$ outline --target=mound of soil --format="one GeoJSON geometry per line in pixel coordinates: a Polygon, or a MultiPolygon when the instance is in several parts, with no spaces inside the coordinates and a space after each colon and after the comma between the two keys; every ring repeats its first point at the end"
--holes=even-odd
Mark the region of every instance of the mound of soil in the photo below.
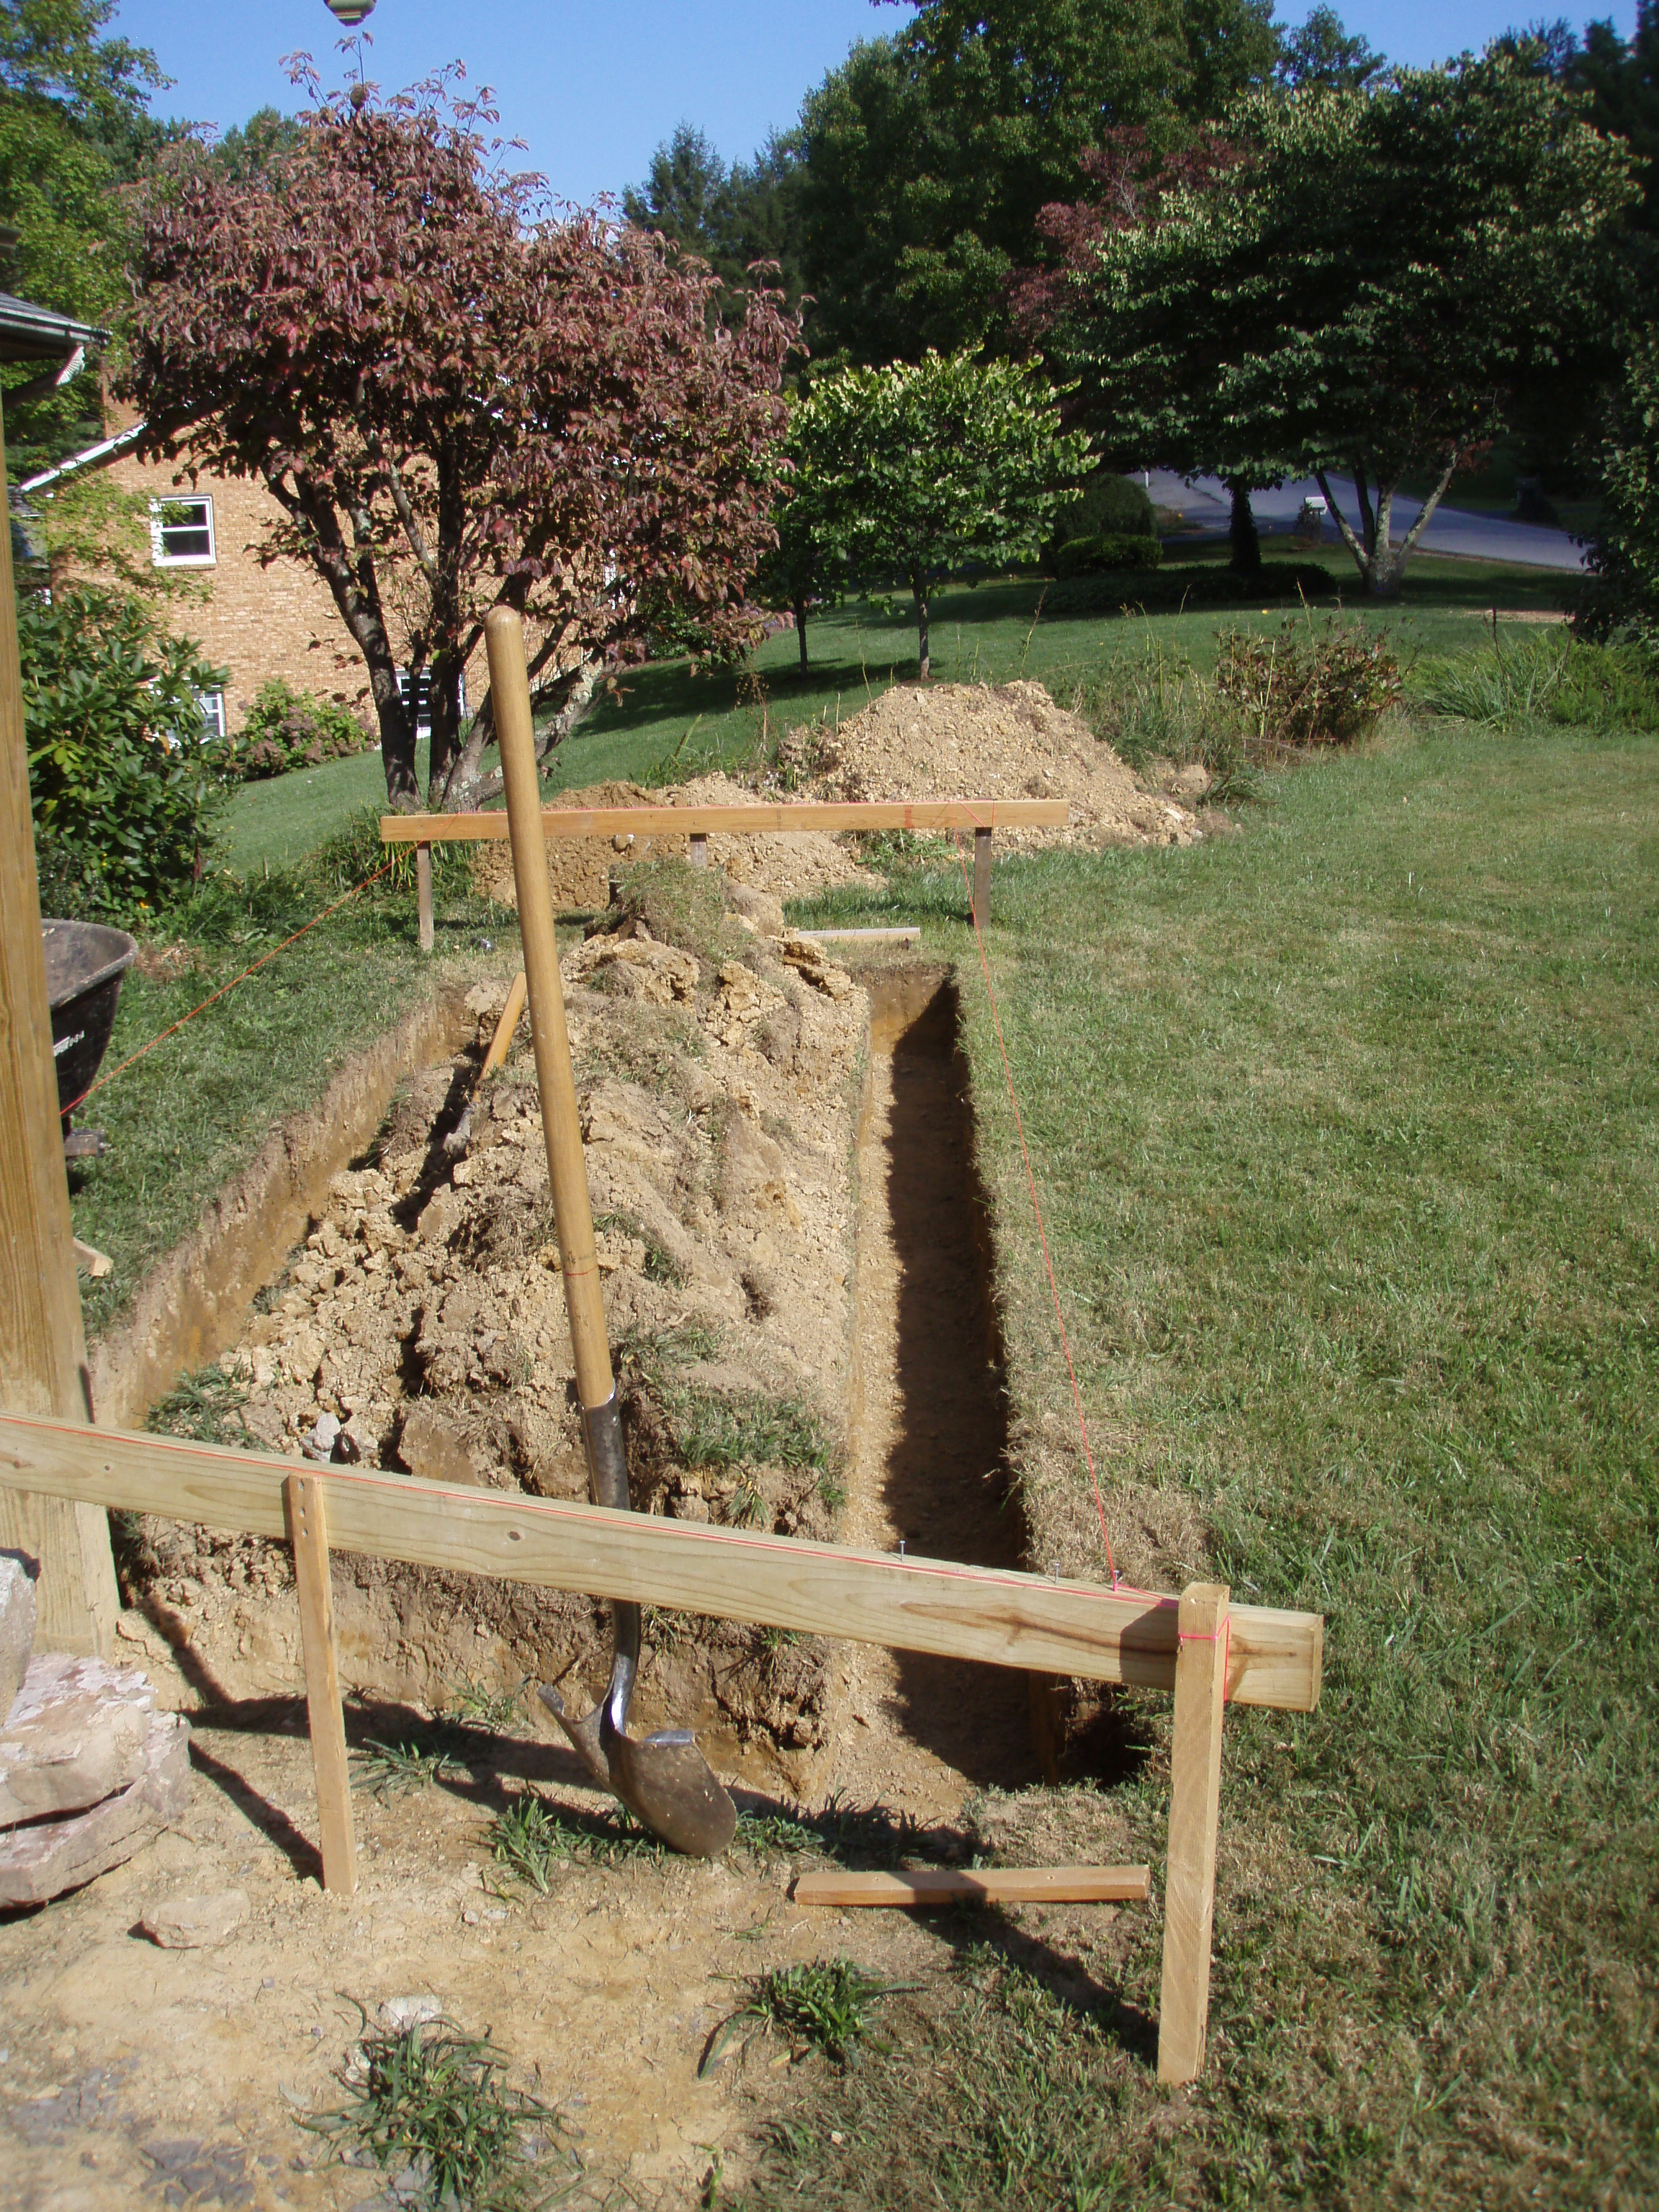
{"type": "Polygon", "coordinates": [[[1072,802],[1072,823],[1063,830],[998,832],[1014,845],[1081,844],[1093,848],[1127,844],[1186,845],[1203,835],[1190,812],[1170,799],[1144,788],[1112,750],[1075,716],[1056,706],[1042,684],[1021,681],[994,687],[945,684],[892,688],[850,720],[820,733],[812,771],[816,792],[824,797],[859,802],[954,798],[1062,798],[1072,802]]]}
{"type": "MultiPolygon", "coordinates": [[[[831,1534],[845,1444],[856,1096],[868,1019],[866,996],[817,946],[787,930],[776,899],[683,867],[636,871],[631,899],[562,963],[607,1316],[623,1395],[637,1510],[820,1537],[831,1534]]],[[[477,1046],[414,1081],[396,1103],[370,1162],[334,1178],[326,1209],[223,1364],[246,1391],[239,1417],[250,1441],[273,1450],[556,1498],[585,1496],[586,1480],[527,1022],[501,1074],[477,1091],[476,1070],[506,995],[503,983],[474,990],[477,1046]]],[[[590,1601],[343,1557],[337,1561],[343,1662],[354,1686],[444,1705],[465,1681],[555,1678],[571,1664],[597,1692],[609,1664],[603,1617],[590,1601]]],[[[285,1548],[149,1523],[131,1571],[174,1632],[243,1696],[290,1679],[298,1631],[285,1548]]],[[[710,1727],[733,1765],[749,1741],[805,1752],[822,1740],[825,1675],[819,1650],[728,1625],[687,1631],[660,1617],[641,1686],[641,1720],[710,1727]]]]}

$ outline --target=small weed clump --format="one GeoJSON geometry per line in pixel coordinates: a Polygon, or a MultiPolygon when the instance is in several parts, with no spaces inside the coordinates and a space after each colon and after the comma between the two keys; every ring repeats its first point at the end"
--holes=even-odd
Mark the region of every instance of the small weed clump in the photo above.
{"type": "Polygon", "coordinates": [[[365,1789],[380,1801],[407,1795],[440,1781],[445,1771],[456,1765],[449,1745],[416,1736],[404,1743],[387,1743],[374,1739],[367,1740],[362,1750],[352,1753],[355,1786],[365,1789]]]}
{"type": "Polygon", "coordinates": [[[553,1868],[579,1863],[596,1866],[615,1866],[641,1858],[660,1863],[667,1856],[667,1847],[623,1809],[591,1814],[550,1803],[526,1790],[513,1800],[492,1823],[488,1835],[493,1857],[510,1877],[545,1895],[553,1868]]]}
{"type": "Polygon", "coordinates": [[[471,2207],[471,2212],[527,2212],[547,2199],[549,2176],[533,2172],[533,2161],[563,2124],[552,2109],[501,2081],[504,2061],[484,2038],[468,2037],[452,2023],[442,2020],[393,2032],[363,2034],[360,2063],[342,2077],[351,2100],[343,2109],[307,2120],[304,2124],[335,2141],[353,2137],[381,2168],[414,2169],[430,2206],[471,2207]]]}
{"type": "Polygon", "coordinates": [[[446,1717],[466,1726],[499,1732],[509,1727],[520,1717],[525,1684],[521,1682],[517,1691],[491,1688],[465,1675],[447,1710],[446,1717]]]}
{"type": "Polygon", "coordinates": [[[145,1425],[150,1431],[222,1445],[234,1446],[245,1443],[247,1433],[240,1409],[246,1401],[247,1391],[241,1382],[216,1365],[208,1365],[182,1377],[178,1384],[150,1408],[145,1425]]]}
{"type": "Polygon", "coordinates": [[[730,2049],[758,2032],[777,2033],[788,2039],[794,2056],[815,2048],[843,2066],[852,2061],[857,2045],[865,2042],[885,2052],[892,2045],[873,2033],[871,2008],[885,1997],[916,1987],[915,1984],[890,1982],[869,1973],[842,1955],[832,1960],[791,1965],[750,1978],[748,2000],[722,2024],[711,2039],[699,2070],[703,2077],[714,2069],[730,2049]]]}

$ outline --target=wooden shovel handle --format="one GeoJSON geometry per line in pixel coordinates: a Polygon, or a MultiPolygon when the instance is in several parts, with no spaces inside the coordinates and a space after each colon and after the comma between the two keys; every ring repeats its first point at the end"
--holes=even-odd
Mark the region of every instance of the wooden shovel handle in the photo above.
{"type": "Polygon", "coordinates": [[[612,1396],[613,1384],[557,952],[534,748],[532,717],[521,620],[514,611],[497,606],[485,623],[492,702],[501,754],[544,1128],[580,1396],[585,1408],[600,1406],[612,1396]]]}

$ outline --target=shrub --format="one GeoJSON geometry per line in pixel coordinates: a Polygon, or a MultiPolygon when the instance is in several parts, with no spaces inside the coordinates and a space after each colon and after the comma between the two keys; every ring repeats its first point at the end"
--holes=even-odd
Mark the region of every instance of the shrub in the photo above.
{"type": "Polygon", "coordinates": [[[1248,578],[1224,565],[1183,561],[1164,562],[1157,571],[1083,573],[1061,579],[1050,587],[1044,604],[1049,616],[1076,615],[1131,607],[1158,611],[1229,605],[1266,606],[1278,601],[1303,601],[1330,597],[1337,587],[1328,569],[1316,562],[1268,562],[1248,578]]]}
{"type": "Polygon", "coordinates": [[[1601,524],[1588,556],[1594,578],[1580,609],[1579,624],[1586,637],[1659,639],[1659,325],[1650,325],[1627,354],[1621,383],[1612,398],[1600,457],[1603,497],[1601,524]]]}
{"type": "Polygon", "coordinates": [[[1248,719],[1256,744],[1299,749],[1352,743],[1366,733],[1402,693],[1401,671],[1384,634],[1331,617],[1316,625],[1312,617],[1287,619],[1277,638],[1236,629],[1223,631],[1218,641],[1215,681],[1220,696],[1235,702],[1248,719]]]}
{"type": "Polygon", "coordinates": [[[1561,629],[1518,637],[1428,665],[1418,683],[1418,695],[1428,709],[1492,728],[1510,730],[1542,723],[1582,726],[1604,732],[1616,728],[1659,731],[1659,683],[1650,655],[1638,645],[1607,646],[1574,641],[1561,629]]]}
{"type": "Polygon", "coordinates": [[[282,679],[271,679],[261,686],[240,732],[216,750],[222,774],[233,782],[261,780],[362,751],[375,742],[356,716],[341,703],[314,694],[296,692],[282,679]]]}
{"type": "Polygon", "coordinates": [[[198,877],[222,793],[205,736],[199,696],[223,686],[225,672],[205,665],[196,641],[170,635],[152,608],[106,592],[81,589],[19,603],[18,626],[28,769],[43,909],[74,919],[137,920],[187,893],[198,877]]]}
{"type": "Polygon", "coordinates": [[[1064,577],[1091,573],[1126,571],[1145,572],[1159,568],[1163,549],[1156,536],[1103,532],[1066,540],[1055,550],[1052,563],[1055,575],[1064,577]]]}
{"type": "Polygon", "coordinates": [[[1155,510],[1147,489],[1130,478],[1103,471],[1087,479],[1076,497],[1057,511],[1051,545],[1052,549],[1074,539],[1110,535],[1144,538],[1156,536],[1155,510]]]}

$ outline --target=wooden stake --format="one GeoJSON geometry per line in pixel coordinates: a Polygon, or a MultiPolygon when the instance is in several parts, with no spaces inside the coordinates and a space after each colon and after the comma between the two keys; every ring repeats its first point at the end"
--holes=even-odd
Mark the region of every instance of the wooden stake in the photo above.
{"type": "Polygon", "coordinates": [[[416,845],[416,859],[419,933],[419,949],[423,953],[432,952],[434,942],[431,848],[429,843],[423,842],[416,845]]]}
{"type": "MultiPolygon", "coordinates": [[[[15,619],[9,530],[0,529],[0,1407],[83,1421],[93,1419],[58,1101],[35,864],[15,619]]],[[[112,1648],[118,1603],[106,1515],[97,1507],[7,1491],[0,1496],[0,1550],[17,1550],[39,1563],[37,1649],[107,1656],[112,1648]]],[[[3,429],[0,428],[0,491],[4,486],[3,429]]]]}
{"type": "Polygon", "coordinates": [[[1226,1586],[1194,1583],[1182,1593],[1180,1602],[1172,1753],[1172,1794],[1166,1880],[1158,2070],[1160,2081],[1178,2085],[1196,2079],[1202,2064],[1207,2026],[1224,1713],[1229,1650],[1230,1592],[1226,1586]]]}
{"type": "Polygon", "coordinates": [[[325,1890],[349,1896],[356,1887],[356,1850],[349,1766],[339,1687],[325,1512],[322,1488],[314,1476],[295,1474],[286,1479],[284,1494],[300,1606],[309,1725],[318,1804],[325,1890]]]}
{"type": "Polygon", "coordinates": [[[504,1063],[508,1054],[525,1004],[526,994],[526,976],[521,970],[514,979],[480,1072],[481,1081],[504,1063]]]}
{"type": "Polygon", "coordinates": [[[1067,1866],[1047,1869],[968,1870],[934,1869],[893,1873],[810,1872],[799,1877],[793,1893],[794,1902],[818,1906],[927,1908],[963,1901],[989,1904],[1144,1901],[1150,1893],[1150,1869],[1139,1866],[1067,1866]]]}
{"type": "Polygon", "coordinates": [[[540,802],[522,624],[517,612],[498,605],[486,619],[487,649],[510,834],[539,1092],[579,1391],[583,1407],[598,1407],[611,1398],[613,1385],[558,959],[540,802]]]}
{"type": "Polygon", "coordinates": [[[988,926],[989,914],[993,830],[977,827],[975,831],[975,858],[972,906],[975,926],[981,931],[988,926]]]}
{"type": "Polygon", "coordinates": [[[693,831],[689,839],[689,860],[691,866],[698,868],[706,868],[708,863],[708,848],[707,834],[693,831]]]}

